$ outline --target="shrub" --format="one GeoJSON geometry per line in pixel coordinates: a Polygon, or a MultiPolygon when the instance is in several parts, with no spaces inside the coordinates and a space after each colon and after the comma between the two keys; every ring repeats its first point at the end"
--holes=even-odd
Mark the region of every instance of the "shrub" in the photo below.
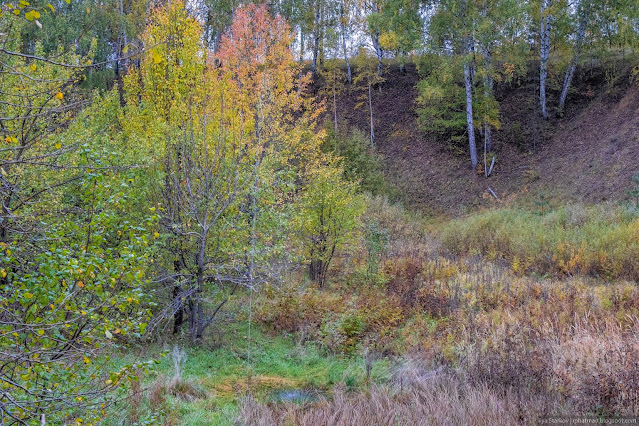
{"type": "Polygon", "coordinates": [[[389,193],[391,189],[386,182],[382,170],[382,159],[373,149],[367,136],[358,129],[336,133],[332,128],[327,128],[327,136],[322,146],[322,151],[333,153],[339,158],[343,168],[344,178],[350,182],[357,183],[361,191],[376,195],[389,193]]]}
{"type": "Polygon", "coordinates": [[[307,338],[315,338],[325,316],[332,312],[342,312],[343,298],[336,294],[321,291],[315,288],[296,290],[286,289],[280,292],[270,289],[267,294],[267,298],[256,309],[256,318],[261,322],[267,324],[272,330],[290,332],[303,332],[307,334],[307,338]]]}
{"type": "Polygon", "coordinates": [[[639,212],[639,172],[632,177],[632,182],[631,187],[627,190],[627,194],[630,208],[633,212],[639,212]]]}
{"type": "Polygon", "coordinates": [[[388,231],[375,220],[364,220],[364,233],[365,245],[367,253],[367,275],[373,277],[377,275],[379,271],[379,266],[386,251],[389,237],[388,235],[388,231]]]}
{"type": "Polygon", "coordinates": [[[307,186],[301,201],[300,214],[302,242],[305,254],[309,261],[309,275],[321,288],[326,282],[330,264],[336,252],[342,248],[347,247],[349,242],[355,239],[358,230],[359,218],[364,210],[363,198],[357,192],[357,184],[345,181],[342,176],[342,171],[339,167],[328,166],[317,170],[307,186]]]}
{"type": "Polygon", "coordinates": [[[330,313],[324,317],[319,333],[322,346],[334,353],[354,353],[360,342],[363,334],[366,328],[366,321],[363,315],[358,312],[348,312],[341,314],[330,313]]]}

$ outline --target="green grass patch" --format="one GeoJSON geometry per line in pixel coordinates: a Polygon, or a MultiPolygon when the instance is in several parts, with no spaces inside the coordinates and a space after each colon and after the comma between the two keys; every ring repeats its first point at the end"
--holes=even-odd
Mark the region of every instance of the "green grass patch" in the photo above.
{"type": "MultiPolygon", "coordinates": [[[[279,389],[311,389],[329,393],[334,384],[345,383],[351,388],[361,387],[366,380],[364,361],[360,356],[337,356],[324,354],[315,343],[297,344],[290,335],[272,336],[253,326],[249,358],[246,338],[248,330],[246,324],[232,324],[223,331],[224,340],[219,348],[213,348],[210,341],[198,347],[184,347],[186,358],[182,365],[182,381],[206,396],[192,400],[162,390],[162,383],[169,383],[176,372],[170,348],[153,345],[124,354],[122,362],[143,357],[161,357],[158,365],[142,379],[142,397],[129,397],[122,406],[113,408],[105,425],[128,424],[153,424],[157,422],[181,425],[231,425],[236,417],[239,399],[249,391],[259,400],[267,401],[279,389]]],[[[372,370],[371,379],[381,381],[388,377],[388,362],[378,361],[372,370]]]]}

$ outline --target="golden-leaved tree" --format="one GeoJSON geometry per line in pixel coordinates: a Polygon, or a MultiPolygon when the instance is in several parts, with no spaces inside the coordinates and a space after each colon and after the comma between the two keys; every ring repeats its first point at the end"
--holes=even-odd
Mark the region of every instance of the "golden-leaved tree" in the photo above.
{"type": "MultiPolygon", "coordinates": [[[[309,264],[309,277],[321,286],[325,283],[331,261],[336,251],[353,237],[362,205],[354,184],[343,180],[343,171],[332,156],[321,152],[321,144],[326,135],[316,124],[324,108],[305,92],[311,75],[299,78],[301,65],[296,62],[290,47],[293,36],[286,22],[280,17],[271,17],[266,6],[249,5],[239,8],[229,33],[223,38],[218,56],[223,72],[235,81],[247,108],[246,113],[254,117],[254,137],[260,153],[255,159],[255,171],[259,165],[271,175],[288,176],[289,184],[282,182],[289,189],[280,193],[295,212],[287,227],[295,230],[296,244],[302,256],[309,264]]],[[[253,190],[257,191],[262,182],[256,173],[253,190]]],[[[257,215],[259,208],[252,213],[257,215]]]]}
{"type": "Polygon", "coordinates": [[[175,2],[157,10],[142,39],[149,48],[139,67],[126,77],[127,106],[121,120],[129,146],[148,166],[149,185],[156,188],[147,195],[158,202],[164,247],[157,271],[159,287],[154,288],[169,297],[151,325],[168,324],[171,319],[176,334],[186,322],[191,341],[199,341],[229,298],[241,288],[256,289],[265,281],[277,279],[276,259],[293,258],[305,249],[299,245],[299,231],[309,214],[301,207],[304,193],[323,175],[333,162],[319,151],[323,133],[315,126],[321,110],[305,93],[306,77],[300,87],[298,66],[290,50],[291,34],[285,20],[271,15],[265,6],[248,5],[236,9],[234,23],[221,40],[218,54],[214,57],[202,42],[200,25],[188,15],[181,3],[175,2]]]}

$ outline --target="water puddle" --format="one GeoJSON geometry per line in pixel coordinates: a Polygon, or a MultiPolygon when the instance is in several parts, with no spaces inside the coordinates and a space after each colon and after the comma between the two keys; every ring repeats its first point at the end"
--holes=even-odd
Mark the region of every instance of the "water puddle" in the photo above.
{"type": "Polygon", "coordinates": [[[312,389],[280,389],[271,394],[270,400],[277,403],[296,403],[301,404],[320,401],[327,399],[324,393],[318,390],[312,389]]]}

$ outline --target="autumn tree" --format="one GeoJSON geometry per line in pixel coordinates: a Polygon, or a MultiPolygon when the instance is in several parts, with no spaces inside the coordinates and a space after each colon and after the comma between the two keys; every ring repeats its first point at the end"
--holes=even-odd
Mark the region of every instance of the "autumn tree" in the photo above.
{"type": "Polygon", "coordinates": [[[350,85],[352,82],[352,72],[350,60],[350,52],[349,45],[355,24],[357,9],[357,3],[352,0],[341,0],[338,4],[339,12],[338,16],[339,28],[339,34],[342,56],[346,64],[347,76],[347,80],[350,85]]]}
{"type": "Polygon", "coordinates": [[[420,62],[420,72],[424,77],[418,83],[417,109],[420,127],[425,131],[443,137],[456,149],[466,152],[464,148],[468,143],[465,104],[465,87],[459,82],[463,81],[462,67],[460,63],[460,58],[435,55],[424,56],[420,62]]]}
{"type": "Polygon", "coordinates": [[[364,207],[361,197],[357,195],[357,183],[344,181],[343,176],[343,171],[337,164],[331,164],[332,159],[328,158],[326,163],[315,169],[304,189],[303,195],[300,202],[301,213],[303,218],[301,232],[309,262],[309,276],[320,288],[325,286],[328,276],[329,269],[336,252],[349,242],[355,237],[359,218],[363,212],[364,207]]]}
{"type": "Polygon", "coordinates": [[[153,46],[142,60],[141,68],[127,77],[127,110],[122,119],[125,135],[150,163],[149,173],[155,176],[160,216],[165,241],[157,282],[168,287],[170,298],[153,322],[154,326],[172,318],[176,333],[188,319],[190,338],[199,341],[230,295],[243,288],[253,291],[271,276],[270,265],[272,259],[288,255],[283,247],[296,228],[291,223],[301,224],[299,204],[308,182],[321,176],[326,167],[320,149],[323,132],[317,132],[316,121],[322,111],[305,92],[310,75],[298,80],[299,66],[289,47],[293,35],[282,17],[273,17],[265,6],[248,5],[236,8],[233,24],[222,38],[216,56],[210,55],[202,42],[200,25],[187,14],[182,4],[174,3],[158,10],[143,37],[147,45],[153,46]]]}
{"type": "Polygon", "coordinates": [[[574,36],[574,48],[571,59],[563,80],[563,85],[558,104],[557,113],[559,116],[563,115],[564,106],[573,77],[582,52],[583,45],[585,41],[587,27],[590,19],[591,9],[590,0],[582,0],[577,3],[576,10],[573,18],[576,22],[576,30],[574,36]]]}
{"type": "Polygon", "coordinates": [[[173,317],[175,333],[179,330],[184,318],[183,313],[188,313],[189,335],[193,341],[199,340],[213,319],[216,309],[207,311],[209,305],[222,302],[206,293],[212,284],[223,293],[225,283],[222,277],[234,269],[219,255],[220,247],[211,247],[224,228],[238,222],[241,216],[237,204],[246,176],[242,166],[247,156],[244,138],[246,122],[238,121],[238,112],[232,100],[234,96],[225,97],[233,88],[219,78],[219,72],[206,63],[206,48],[203,44],[200,24],[188,16],[182,3],[176,2],[157,10],[143,37],[146,44],[154,47],[143,57],[139,71],[132,71],[127,77],[128,107],[122,120],[126,136],[145,151],[150,148],[151,156],[146,155],[150,173],[156,175],[156,197],[160,198],[160,221],[166,233],[166,246],[162,254],[164,271],[159,271],[158,282],[168,285],[170,298],[166,308],[158,314],[160,319],[173,317]]]}
{"type": "Polygon", "coordinates": [[[484,153],[484,172],[485,178],[489,176],[491,169],[488,163],[488,155],[493,150],[492,137],[493,128],[499,129],[500,125],[499,112],[499,105],[494,96],[494,86],[496,81],[512,78],[513,71],[508,72],[500,67],[496,60],[504,64],[520,63],[526,57],[521,53],[527,51],[526,40],[522,37],[525,27],[525,15],[524,10],[520,2],[515,0],[492,0],[483,2],[477,6],[476,15],[475,46],[474,56],[475,60],[476,80],[475,101],[477,105],[476,115],[481,122],[477,124],[483,137],[484,153]]]}
{"type": "Polygon", "coordinates": [[[472,169],[476,171],[478,164],[478,159],[475,136],[475,124],[473,108],[474,83],[475,67],[474,55],[476,41],[475,34],[477,19],[477,10],[473,0],[443,0],[438,2],[436,12],[431,19],[430,26],[431,36],[436,47],[440,51],[454,56],[452,63],[459,63],[463,70],[463,84],[465,91],[465,102],[466,130],[472,169]]]}
{"type": "Polygon", "coordinates": [[[430,41],[437,54],[425,56],[421,72],[425,77],[419,86],[420,94],[418,101],[424,127],[448,135],[453,142],[459,141],[464,127],[473,170],[477,170],[479,160],[477,151],[476,128],[484,138],[484,174],[488,176],[487,156],[492,149],[492,129],[499,127],[499,105],[495,99],[493,91],[495,81],[515,71],[506,72],[497,65],[494,57],[506,64],[522,63],[525,58],[525,39],[524,10],[517,1],[504,0],[478,1],[468,0],[435,2],[436,9],[429,23],[430,41]],[[465,118],[462,128],[462,101],[465,118]],[[459,91],[459,86],[463,86],[463,94],[459,91]]]}
{"type": "Polygon", "coordinates": [[[553,20],[552,8],[553,4],[553,0],[540,0],[540,13],[539,17],[540,27],[539,33],[540,59],[540,73],[539,94],[540,110],[543,118],[545,121],[548,117],[546,105],[546,82],[548,74],[549,59],[551,44],[551,32],[553,20]]]}
{"type": "MultiPolygon", "coordinates": [[[[252,117],[252,147],[257,150],[253,159],[252,185],[246,203],[252,225],[267,213],[265,202],[274,196],[263,198],[265,187],[280,188],[274,199],[282,200],[280,206],[269,204],[270,216],[279,211],[289,211],[290,226],[301,238],[302,254],[309,261],[309,276],[323,286],[332,256],[345,239],[358,215],[349,203],[357,204],[352,185],[342,181],[342,172],[329,154],[322,154],[320,149],[324,134],[317,129],[317,120],[324,109],[307,96],[305,88],[310,76],[305,76],[300,83],[295,79],[299,72],[299,67],[289,47],[292,35],[284,19],[270,16],[265,6],[250,5],[240,9],[228,34],[223,40],[219,55],[223,65],[222,72],[237,83],[239,98],[247,109],[245,113],[252,117]],[[265,175],[259,170],[268,170],[265,175]]],[[[250,259],[264,259],[269,252],[262,243],[262,250],[256,250],[257,237],[251,227],[249,242],[250,259]]],[[[270,230],[281,229],[275,221],[257,227],[268,236],[270,230]]],[[[251,283],[256,277],[254,266],[249,262],[247,269],[251,283]]]]}
{"type": "Polygon", "coordinates": [[[381,78],[383,70],[383,59],[384,53],[382,45],[380,42],[380,37],[382,33],[382,20],[378,18],[383,15],[383,4],[381,0],[364,0],[362,3],[362,8],[366,14],[367,31],[370,37],[371,43],[377,59],[377,73],[381,78]]]}
{"type": "Polygon", "coordinates": [[[369,17],[369,21],[373,22],[375,27],[380,28],[380,35],[379,42],[382,49],[394,53],[399,62],[400,70],[404,70],[408,53],[422,47],[423,37],[423,21],[420,15],[420,11],[421,3],[410,0],[385,0],[382,6],[374,13],[369,17]]]}

